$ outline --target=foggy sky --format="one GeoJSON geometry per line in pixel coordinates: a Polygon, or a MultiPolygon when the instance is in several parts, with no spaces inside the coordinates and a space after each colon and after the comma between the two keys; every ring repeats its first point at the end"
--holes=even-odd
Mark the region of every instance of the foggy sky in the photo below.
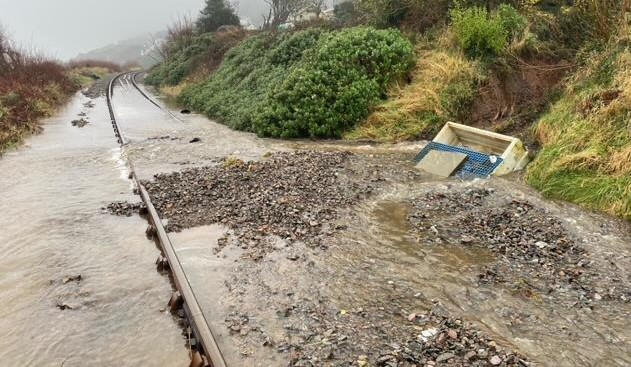
{"type": "MultiPolygon", "coordinates": [[[[204,4],[204,0],[0,0],[0,23],[13,39],[23,46],[36,49],[48,55],[67,60],[81,53],[122,40],[162,30],[177,17],[181,15],[191,15],[196,17],[204,4]]],[[[259,22],[260,15],[266,7],[262,0],[238,0],[239,16],[250,18],[254,22],[259,22]]]]}

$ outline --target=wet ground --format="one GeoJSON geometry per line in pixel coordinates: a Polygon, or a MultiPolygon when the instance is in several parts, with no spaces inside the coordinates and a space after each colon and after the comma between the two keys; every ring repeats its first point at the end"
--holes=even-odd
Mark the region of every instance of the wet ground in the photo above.
{"type": "Polygon", "coordinates": [[[3,301],[0,307],[0,365],[7,366],[182,366],[188,364],[188,353],[180,329],[170,314],[161,312],[172,292],[169,279],[156,271],[155,260],[159,254],[153,242],[146,239],[144,232],[147,222],[138,216],[117,218],[106,213],[101,209],[113,200],[133,200],[127,169],[121,157],[121,151],[113,135],[104,99],[97,99],[92,107],[87,97],[79,95],[55,117],[44,122],[44,133],[29,139],[26,145],[16,151],[5,154],[0,161],[0,222],[0,297],[3,301]],[[81,129],[70,124],[82,111],[91,122],[81,129]]]}
{"type": "MultiPolygon", "coordinates": [[[[156,139],[132,144],[129,155],[147,169],[143,178],[155,180],[154,197],[162,195],[163,212],[179,226],[170,236],[188,257],[192,276],[214,329],[221,332],[220,343],[231,365],[363,366],[461,365],[626,366],[631,364],[631,307],[629,303],[631,232],[628,223],[585,211],[571,205],[549,201],[519,182],[519,177],[468,182],[437,180],[414,170],[410,162],[419,145],[378,146],[329,142],[276,142],[229,130],[195,115],[180,115],[186,125],[167,139],[156,139]],[[316,225],[317,231],[306,240],[289,236],[262,236],[255,226],[270,224],[238,214],[240,209],[248,213],[271,200],[281,204],[284,196],[265,187],[301,182],[299,172],[273,176],[247,175],[248,169],[257,170],[258,162],[240,166],[240,160],[274,161],[278,151],[352,151],[344,164],[335,163],[340,186],[364,189],[358,201],[327,204],[335,215],[316,225]],[[220,198],[227,211],[202,203],[205,189],[212,199],[212,190],[228,184],[236,194],[220,198]],[[188,204],[175,197],[168,181],[182,179],[177,188],[196,197],[188,204]],[[241,169],[242,184],[228,171],[235,162],[241,169]],[[179,176],[164,175],[155,179],[149,175],[177,171],[179,176]],[[259,241],[265,250],[251,256],[259,241]],[[196,136],[203,142],[197,146],[187,142],[196,136]],[[215,167],[191,170],[200,166],[215,167]]],[[[310,209],[298,208],[305,220],[296,221],[294,229],[299,230],[311,215],[323,211],[317,203],[310,209]]],[[[298,159],[288,165],[305,165],[305,173],[317,166],[298,159]]]]}
{"type": "MultiPolygon", "coordinates": [[[[141,179],[153,181],[152,195],[174,230],[169,235],[229,366],[494,366],[626,366],[631,365],[631,307],[627,299],[630,280],[631,230],[629,224],[565,204],[547,201],[515,179],[466,182],[448,180],[438,181],[415,170],[410,162],[419,144],[379,146],[333,142],[278,142],[231,130],[195,114],[182,115],[172,108],[179,121],[149,103],[126,81],[116,87],[114,98],[123,133],[130,142],[121,153],[133,162],[141,179]],[[304,179],[307,172],[318,170],[319,181],[304,179]],[[327,196],[325,187],[336,187],[335,195],[327,196]]],[[[147,243],[139,216],[125,217],[136,209],[117,203],[110,209],[124,216],[103,217],[100,208],[119,201],[136,202],[119,155],[114,154],[116,184],[102,182],[99,203],[85,202],[98,225],[128,223],[131,234],[122,229],[115,234],[147,243]]],[[[174,323],[162,313],[156,319],[138,322],[166,355],[187,355],[174,323]]],[[[118,262],[113,268],[131,269],[118,256],[151,268],[157,251],[150,245],[124,247],[125,251],[144,251],[142,261],[119,249],[98,260],[118,262]]],[[[89,285],[89,271],[60,269],[56,287],[89,285]],[[82,280],[63,283],[64,277],[82,273],[82,280]]],[[[23,149],[0,162],[19,177],[33,173],[20,156],[29,156],[23,149]]],[[[94,187],[85,188],[74,176],[60,178],[62,193],[72,190],[78,201],[87,193],[94,196],[94,187]]],[[[32,218],[36,204],[26,197],[7,205],[7,218],[25,212],[32,218]]],[[[70,212],[74,229],[77,221],[91,223],[90,215],[63,209],[69,199],[55,191],[51,197],[62,197],[63,205],[47,213],[70,212]]],[[[17,229],[26,221],[22,220],[11,229],[12,248],[24,248],[30,237],[17,229]]],[[[168,286],[152,268],[135,281],[168,286]]],[[[69,160],[93,157],[84,150],[73,151],[58,144],[69,160]]],[[[142,345],[132,354],[128,347],[107,356],[105,365],[126,353],[132,356],[142,354],[142,345]]],[[[67,115],[64,122],[74,134],[85,134],[100,125],[93,122],[80,129],[71,126],[67,115]]],[[[30,335],[20,331],[0,342],[17,350],[18,338],[30,335]]],[[[144,297],[125,310],[137,317],[139,304],[150,309],[144,297]]],[[[74,143],[92,148],[96,142],[83,136],[74,143]]],[[[78,348],[59,342],[67,348],[53,355],[72,354],[78,348]]],[[[60,140],[51,131],[33,139],[60,140]]],[[[54,310],[58,297],[50,297],[54,311],[64,315],[76,310],[54,310]]],[[[122,325],[113,328],[123,334],[129,326],[118,313],[122,325]]],[[[25,308],[36,300],[25,298],[19,305],[25,308]]],[[[55,164],[44,164],[43,172],[54,171],[55,164]]],[[[154,297],[157,308],[163,307],[163,298],[154,297]]],[[[43,253],[23,249],[38,259],[43,253]]],[[[94,242],[87,234],[77,242],[94,242]]],[[[57,254],[59,261],[67,261],[65,254],[57,254]]],[[[116,145],[112,135],[107,144],[116,145]]],[[[90,165],[101,161],[89,158],[90,165]]]]}

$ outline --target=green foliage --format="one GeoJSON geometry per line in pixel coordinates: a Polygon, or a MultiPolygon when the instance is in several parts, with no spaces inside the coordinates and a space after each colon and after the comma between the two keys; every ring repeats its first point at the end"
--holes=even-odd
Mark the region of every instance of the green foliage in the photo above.
{"type": "Polygon", "coordinates": [[[516,9],[510,5],[502,4],[494,12],[490,13],[484,8],[478,7],[462,8],[461,6],[457,6],[451,10],[450,15],[456,37],[460,45],[470,57],[484,57],[500,55],[506,48],[510,40],[523,32],[526,26],[526,19],[518,13],[516,9]]]}
{"type": "Polygon", "coordinates": [[[528,167],[527,178],[528,182],[549,197],[571,201],[586,207],[603,211],[626,218],[631,220],[631,137],[629,119],[631,112],[631,85],[630,81],[631,55],[627,46],[623,43],[610,45],[605,52],[585,54],[585,64],[570,81],[563,95],[538,122],[534,131],[543,148],[533,163],[528,167]]]}
{"type": "Polygon", "coordinates": [[[220,27],[226,25],[233,25],[238,26],[240,23],[239,18],[232,7],[224,0],[206,0],[206,4],[199,17],[196,24],[198,33],[214,32],[220,27]]]}
{"type": "Polygon", "coordinates": [[[526,26],[526,19],[513,7],[509,5],[505,4],[501,4],[497,9],[494,14],[497,19],[510,38],[514,38],[520,34],[525,30],[526,26]]]}
{"type": "Polygon", "coordinates": [[[477,91],[477,85],[476,80],[471,77],[471,75],[461,74],[456,79],[452,80],[440,94],[440,104],[445,109],[448,119],[453,120],[462,120],[464,116],[469,110],[475,98],[477,91]]]}
{"type": "Polygon", "coordinates": [[[475,7],[464,9],[457,7],[450,12],[452,24],[457,39],[460,45],[470,57],[478,57],[495,56],[501,54],[508,44],[508,35],[502,24],[497,17],[491,17],[486,9],[475,7]]]}
{"type": "Polygon", "coordinates": [[[292,33],[264,33],[247,39],[227,53],[222,65],[205,81],[186,88],[180,96],[180,101],[236,129],[258,132],[259,135],[281,137],[309,137],[339,136],[343,130],[352,126],[368,114],[371,106],[385,94],[386,85],[407,73],[411,65],[412,57],[412,45],[395,30],[381,31],[370,28],[358,27],[335,32],[313,29],[292,33]]]}
{"type": "Polygon", "coordinates": [[[145,79],[146,84],[158,86],[167,86],[177,85],[181,83],[192,74],[201,69],[212,69],[220,63],[225,53],[245,36],[244,32],[237,32],[207,33],[196,37],[192,40],[190,45],[174,53],[172,57],[157,65],[149,72],[145,79]]]}
{"type": "Polygon", "coordinates": [[[326,35],[299,65],[293,69],[285,81],[267,97],[254,122],[255,131],[260,135],[290,138],[307,136],[312,137],[337,137],[367,116],[372,106],[381,99],[390,83],[406,74],[412,64],[412,45],[395,30],[380,31],[370,28],[352,28],[326,35]]]}

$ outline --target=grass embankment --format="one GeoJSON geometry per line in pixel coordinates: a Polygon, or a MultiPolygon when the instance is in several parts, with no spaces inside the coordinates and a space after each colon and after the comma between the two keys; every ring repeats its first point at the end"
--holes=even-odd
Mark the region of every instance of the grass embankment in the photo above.
{"type": "Polygon", "coordinates": [[[416,66],[412,73],[412,81],[404,86],[398,85],[390,90],[388,100],[379,105],[366,120],[354,129],[345,134],[345,139],[356,140],[369,140],[385,142],[408,141],[422,139],[430,139],[446,121],[457,120],[474,98],[478,83],[484,78],[484,67],[480,62],[466,58],[462,51],[449,44],[449,33],[444,33],[439,40],[420,42],[416,48],[416,66]]]}
{"type": "Polygon", "coordinates": [[[528,170],[527,177],[529,183],[547,196],[570,201],[631,220],[631,53],[627,39],[613,40],[604,52],[583,56],[587,61],[569,81],[561,99],[552,105],[549,112],[544,115],[535,126],[534,131],[543,148],[528,170]]]}

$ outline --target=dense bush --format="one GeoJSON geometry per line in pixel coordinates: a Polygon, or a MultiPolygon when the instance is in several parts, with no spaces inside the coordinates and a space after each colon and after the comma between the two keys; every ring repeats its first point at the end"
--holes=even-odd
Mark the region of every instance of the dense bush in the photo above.
{"type": "Polygon", "coordinates": [[[254,131],[261,135],[279,137],[322,136],[339,136],[343,130],[353,126],[368,114],[371,106],[385,95],[387,85],[407,72],[412,63],[412,45],[395,30],[379,31],[371,28],[357,27],[335,32],[328,32],[318,29],[279,34],[265,33],[247,39],[227,53],[223,63],[209,79],[185,89],[180,97],[180,101],[236,129],[254,131]]]}
{"type": "Polygon", "coordinates": [[[380,31],[369,28],[354,28],[332,33],[322,38],[315,48],[308,53],[308,57],[290,73],[286,80],[268,96],[256,116],[254,128],[259,135],[290,138],[303,136],[316,137],[337,137],[367,116],[372,106],[383,96],[389,83],[406,74],[412,64],[412,45],[396,31],[380,31]]]}
{"type": "Polygon", "coordinates": [[[452,9],[451,16],[452,23],[458,42],[467,54],[473,57],[482,57],[490,55],[498,55],[504,50],[508,42],[508,36],[502,25],[497,18],[491,18],[486,9],[475,7],[464,9],[458,8],[452,9]]]}
{"type": "Polygon", "coordinates": [[[472,57],[483,57],[500,55],[506,48],[510,40],[519,34],[524,30],[526,23],[525,18],[518,13],[516,9],[509,5],[501,5],[496,11],[489,13],[485,8],[477,7],[463,8],[459,6],[454,8],[450,13],[453,28],[457,39],[460,45],[467,54],[472,57]]]}
{"type": "Polygon", "coordinates": [[[320,29],[313,29],[306,31],[293,33],[263,33],[246,39],[227,52],[221,65],[210,77],[203,81],[186,88],[178,98],[181,102],[214,118],[235,129],[252,131],[253,116],[258,106],[271,91],[273,87],[282,83],[290,68],[301,59],[304,50],[299,47],[309,47],[315,43],[322,33],[320,29]]]}

